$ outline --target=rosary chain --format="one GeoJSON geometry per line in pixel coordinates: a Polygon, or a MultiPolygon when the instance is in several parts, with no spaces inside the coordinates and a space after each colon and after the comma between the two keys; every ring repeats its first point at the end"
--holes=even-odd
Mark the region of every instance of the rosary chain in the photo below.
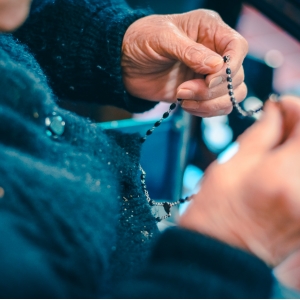
{"type": "Polygon", "coordinates": [[[150,196],[145,183],[146,175],[146,173],[141,166],[140,164],[139,167],[139,168],[141,172],[141,181],[143,190],[147,200],[150,206],[163,206],[164,209],[166,213],[166,215],[162,217],[156,217],[156,221],[159,222],[171,216],[171,207],[178,205],[187,201],[191,199],[191,196],[184,198],[182,198],[175,202],[158,202],[150,198],[150,196]]]}
{"type": "MultiPolygon", "coordinates": [[[[151,198],[147,189],[146,182],[146,173],[139,164],[139,168],[141,172],[141,182],[143,191],[148,202],[150,206],[163,206],[166,213],[166,215],[162,217],[156,217],[157,223],[171,216],[171,207],[177,205],[181,204],[187,201],[191,200],[192,196],[189,196],[185,198],[182,198],[175,202],[158,202],[152,199],[151,198]]],[[[223,57],[224,62],[227,64],[226,72],[228,85],[227,86],[229,92],[230,100],[234,108],[244,117],[248,116],[252,116],[262,110],[263,108],[262,106],[257,109],[247,111],[242,108],[237,102],[234,96],[232,81],[230,63],[229,65],[230,60],[230,56],[228,55],[223,57]]],[[[144,136],[140,140],[143,144],[158,126],[159,127],[164,120],[169,117],[171,112],[175,109],[182,99],[177,99],[177,103],[172,103],[169,108],[162,116],[159,120],[155,122],[153,126],[148,130],[144,136]]]]}
{"type": "Polygon", "coordinates": [[[223,57],[224,62],[227,64],[226,72],[227,76],[227,80],[228,84],[227,87],[229,91],[228,93],[233,106],[242,116],[247,117],[253,116],[256,112],[257,113],[263,109],[263,106],[260,107],[254,110],[245,111],[236,101],[236,100],[234,96],[233,86],[232,83],[231,70],[229,62],[230,62],[230,56],[228,55],[223,57]]]}

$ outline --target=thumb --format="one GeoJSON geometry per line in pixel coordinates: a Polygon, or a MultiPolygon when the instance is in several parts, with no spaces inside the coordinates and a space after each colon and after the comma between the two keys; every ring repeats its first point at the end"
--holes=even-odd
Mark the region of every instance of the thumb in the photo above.
{"type": "Polygon", "coordinates": [[[237,139],[240,144],[239,152],[242,153],[252,155],[259,154],[263,154],[279,145],[281,143],[283,136],[283,117],[279,105],[271,101],[267,101],[262,118],[252,126],[243,134],[237,139]]]}
{"type": "Polygon", "coordinates": [[[163,45],[165,45],[162,50],[166,53],[166,55],[172,58],[180,61],[196,73],[204,75],[211,74],[215,73],[221,70],[224,64],[223,57],[201,44],[194,41],[187,36],[183,33],[178,30],[171,35],[168,35],[169,41],[164,40],[163,45]]]}

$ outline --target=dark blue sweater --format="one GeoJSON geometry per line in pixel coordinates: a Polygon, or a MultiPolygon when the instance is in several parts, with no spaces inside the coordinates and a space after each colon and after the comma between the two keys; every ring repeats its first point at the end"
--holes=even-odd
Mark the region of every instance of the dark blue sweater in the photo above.
{"type": "Polygon", "coordinates": [[[31,14],[27,22],[13,34],[0,35],[0,233],[0,298],[106,297],[113,294],[119,297],[258,297],[263,298],[269,295],[272,280],[270,270],[255,257],[192,232],[176,229],[165,232],[153,253],[150,265],[146,265],[146,260],[152,244],[158,235],[155,219],[152,215],[140,185],[138,167],[140,148],[138,136],[103,131],[87,119],[59,108],[56,100],[89,101],[113,105],[132,111],[143,111],[152,107],[154,103],[133,98],[125,91],[122,81],[120,58],[122,38],[128,26],[135,20],[145,15],[144,11],[132,10],[121,1],[97,0],[35,0],[33,4],[31,14]],[[144,271],[117,290],[114,288],[120,279],[127,279],[142,266],[146,266],[144,271]],[[56,117],[57,127],[49,127],[45,121],[52,122],[56,117]]]}
{"type": "Polygon", "coordinates": [[[36,297],[62,295],[69,297],[95,297],[103,295],[119,277],[129,274],[145,261],[151,241],[158,231],[153,217],[140,185],[138,167],[140,144],[138,136],[123,135],[116,132],[104,132],[89,120],[59,108],[56,103],[57,98],[86,101],[96,101],[101,104],[107,103],[131,110],[142,111],[155,105],[150,102],[140,101],[133,105],[135,100],[125,92],[122,81],[120,65],[121,41],[126,29],[135,20],[145,14],[139,11],[133,12],[125,4],[121,7],[112,7],[109,1],[73,1],[60,0],[33,2],[32,12],[28,20],[13,36],[9,34],[0,34],[0,151],[1,155],[0,174],[0,185],[4,190],[4,195],[0,202],[0,229],[5,231],[0,236],[0,273],[6,280],[0,280],[0,293],[2,297],[36,297]],[[52,118],[54,112],[65,121],[64,133],[56,138],[48,136],[45,121],[47,117],[52,118]],[[147,240],[141,231],[149,231],[147,240]],[[56,281],[61,289],[51,287],[56,281]],[[123,197],[127,197],[126,209],[123,197]]]}

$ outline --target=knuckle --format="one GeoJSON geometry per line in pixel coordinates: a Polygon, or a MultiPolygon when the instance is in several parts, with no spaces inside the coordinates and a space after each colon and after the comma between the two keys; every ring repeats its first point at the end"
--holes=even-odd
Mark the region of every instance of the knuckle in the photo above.
{"type": "Polygon", "coordinates": [[[208,100],[212,100],[212,99],[216,98],[216,92],[214,91],[208,91],[206,95],[206,99],[208,100]]]}
{"type": "Polygon", "coordinates": [[[222,102],[223,101],[215,101],[208,104],[201,106],[200,106],[199,110],[201,110],[201,116],[204,117],[212,117],[221,115],[225,115],[229,114],[232,110],[232,106],[230,104],[222,102]]]}
{"type": "Polygon", "coordinates": [[[247,95],[248,91],[247,87],[245,83],[242,83],[242,98],[245,99],[247,95]]]}
{"type": "Polygon", "coordinates": [[[208,104],[202,106],[202,107],[200,106],[201,111],[206,114],[212,114],[220,110],[221,109],[220,104],[221,103],[213,101],[209,103],[206,103],[208,104]]]}
{"type": "Polygon", "coordinates": [[[207,67],[203,64],[204,58],[208,55],[207,53],[207,49],[203,48],[198,48],[201,46],[199,45],[187,45],[183,51],[182,58],[183,62],[188,66],[192,68],[196,73],[201,74],[205,74],[207,70],[207,67]]]}
{"type": "Polygon", "coordinates": [[[220,14],[217,12],[213,10],[209,10],[209,12],[210,16],[214,17],[216,19],[221,20],[220,14]]]}
{"type": "Polygon", "coordinates": [[[245,78],[244,70],[242,66],[241,67],[237,74],[235,74],[237,75],[233,77],[233,83],[235,88],[244,82],[245,78]]]}
{"type": "Polygon", "coordinates": [[[249,46],[247,40],[241,35],[238,33],[236,33],[235,37],[240,45],[240,50],[242,50],[245,57],[248,52],[249,48],[249,46]]]}
{"type": "Polygon", "coordinates": [[[185,61],[192,62],[194,57],[198,54],[197,51],[196,47],[193,45],[189,45],[187,46],[186,46],[183,53],[183,57],[185,61]]]}
{"type": "Polygon", "coordinates": [[[247,94],[247,87],[243,82],[238,88],[238,92],[236,94],[236,100],[239,102],[243,101],[246,98],[247,94]]]}
{"type": "Polygon", "coordinates": [[[207,9],[203,9],[200,11],[204,12],[209,19],[213,19],[213,18],[218,20],[222,20],[222,19],[219,14],[219,13],[213,10],[207,9]]]}
{"type": "Polygon", "coordinates": [[[240,76],[240,81],[241,83],[244,82],[245,78],[245,74],[243,69],[240,76]]]}
{"type": "Polygon", "coordinates": [[[249,45],[247,40],[243,37],[241,36],[242,43],[244,47],[245,54],[247,54],[249,49],[249,45]]]}
{"type": "Polygon", "coordinates": [[[232,112],[233,108],[231,104],[230,106],[224,109],[225,110],[224,115],[228,115],[232,112]]]}

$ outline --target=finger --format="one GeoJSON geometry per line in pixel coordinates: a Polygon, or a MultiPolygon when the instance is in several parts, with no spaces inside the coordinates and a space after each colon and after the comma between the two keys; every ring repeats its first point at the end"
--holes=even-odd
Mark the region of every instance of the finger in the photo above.
{"type": "MultiPolygon", "coordinates": [[[[229,62],[232,77],[236,76],[235,75],[241,67],[244,59],[248,51],[248,44],[246,40],[236,32],[234,31],[230,28],[231,29],[227,29],[231,32],[231,37],[230,41],[226,47],[223,52],[217,52],[220,53],[223,58],[226,54],[230,56],[230,64],[229,62]]],[[[226,81],[227,76],[226,72],[227,64],[224,64],[221,70],[213,74],[208,75],[205,80],[205,81],[208,87],[209,86],[217,79],[215,79],[221,76],[223,82],[226,81]]]]}
{"type": "Polygon", "coordinates": [[[284,140],[280,147],[278,147],[279,152],[280,151],[284,151],[286,157],[288,157],[291,161],[292,157],[294,157],[293,161],[300,161],[300,155],[299,151],[300,147],[300,120],[298,119],[296,124],[294,124],[287,136],[284,137],[284,140]]]}
{"type": "MultiPolygon", "coordinates": [[[[232,111],[232,104],[230,100],[230,96],[227,94],[223,95],[223,96],[210,100],[194,101],[196,100],[183,100],[181,103],[182,108],[188,112],[194,115],[204,117],[209,117],[228,114],[232,111]]],[[[247,94],[247,86],[243,83],[235,89],[235,97],[237,102],[241,102],[245,98],[247,94]]]]}
{"type": "Polygon", "coordinates": [[[274,102],[268,101],[265,106],[264,112],[262,118],[249,128],[237,139],[240,144],[240,149],[239,153],[249,155],[258,155],[265,154],[265,152],[274,148],[279,145],[282,139],[283,133],[282,125],[283,123],[283,117],[280,109],[278,105],[274,102]]]}
{"type": "Polygon", "coordinates": [[[216,111],[206,112],[201,112],[197,111],[189,110],[186,109],[185,111],[195,116],[205,118],[209,118],[218,116],[222,116],[230,114],[234,108],[231,106],[226,109],[216,111]]]}
{"type": "Polygon", "coordinates": [[[284,129],[284,136],[283,140],[285,140],[292,133],[293,129],[298,122],[299,124],[300,114],[300,98],[298,97],[286,95],[280,98],[280,105],[284,118],[284,125],[283,123],[284,129]]]}
{"type": "Polygon", "coordinates": [[[159,42],[158,53],[164,56],[181,61],[183,63],[191,69],[196,73],[205,75],[208,74],[212,74],[217,72],[223,67],[224,63],[222,56],[221,56],[203,45],[194,41],[187,36],[183,32],[177,29],[171,34],[166,35],[168,36],[161,35],[163,38],[159,42]]]}
{"type": "MultiPolygon", "coordinates": [[[[228,86],[227,88],[228,83],[225,78],[224,82],[220,83],[216,81],[212,82],[213,86],[209,88],[203,79],[193,79],[183,83],[178,87],[177,98],[181,99],[198,100],[207,100],[217,98],[223,95],[228,94],[228,86]]],[[[232,79],[232,83],[234,90],[243,83],[244,79],[244,70],[242,66],[237,73],[232,79]]],[[[223,80],[222,77],[217,77],[217,80],[223,80]]]]}

